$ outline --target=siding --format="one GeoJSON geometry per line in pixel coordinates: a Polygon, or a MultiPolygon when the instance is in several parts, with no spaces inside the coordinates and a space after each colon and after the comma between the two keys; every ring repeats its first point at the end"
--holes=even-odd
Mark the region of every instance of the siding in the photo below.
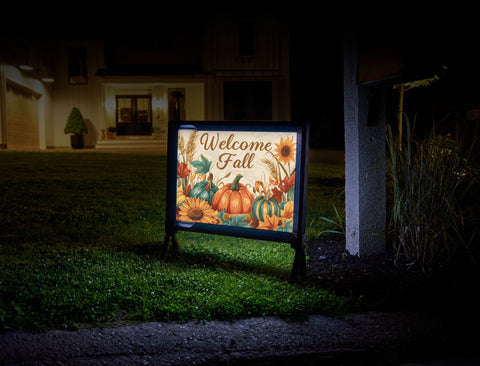
{"type": "Polygon", "coordinates": [[[204,68],[206,72],[225,71],[249,71],[278,72],[288,70],[288,58],[284,57],[288,55],[288,47],[284,41],[285,37],[284,30],[277,22],[259,22],[255,23],[255,55],[252,57],[243,57],[238,55],[237,50],[237,23],[229,21],[218,22],[209,24],[206,29],[205,36],[204,68]]]}
{"type": "Polygon", "coordinates": [[[7,83],[6,104],[7,148],[39,148],[39,136],[38,113],[38,100],[36,95],[26,89],[7,83]]]}

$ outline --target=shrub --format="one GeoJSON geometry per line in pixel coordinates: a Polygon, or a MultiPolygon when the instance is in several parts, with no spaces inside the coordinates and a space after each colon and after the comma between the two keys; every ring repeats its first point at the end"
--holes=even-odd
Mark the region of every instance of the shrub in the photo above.
{"type": "Polygon", "coordinates": [[[458,143],[448,136],[438,135],[434,127],[421,142],[413,138],[413,131],[407,119],[407,128],[406,137],[400,149],[392,133],[390,126],[387,127],[387,143],[388,147],[387,168],[387,186],[390,221],[389,231],[395,252],[395,263],[402,257],[426,273],[439,269],[449,262],[460,245],[467,246],[468,240],[464,238],[463,231],[464,222],[459,201],[469,188],[473,180],[469,162],[471,148],[462,143],[458,143]]]}
{"type": "Polygon", "coordinates": [[[73,108],[68,117],[66,125],[64,131],[65,134],[71,133],[75,135],[79,135],[88,133],[88,128],[86,123],[81,113],[78,108],[74,107],[73,108]]]}

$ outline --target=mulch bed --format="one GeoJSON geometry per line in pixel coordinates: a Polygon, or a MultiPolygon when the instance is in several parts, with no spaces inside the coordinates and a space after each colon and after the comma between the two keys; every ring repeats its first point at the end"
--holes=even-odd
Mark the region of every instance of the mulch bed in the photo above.
{"type": "Polygon", "coordinates": [[[434,274],[426,275],[409,267],[407,263],[394,263],[392,253],[387,251],[383,254],[361,257],[350,255],[345,248],[345,236],[333,234],[307,242],[307,281],[341,295],[353,296],[358,299],[359,309],[363,311],[450,311],[455,308],[461,311],[478,309],[480,304],[477,294],[480,276],[478,266],[465,258],[459,258],[448,267],[434,274]]]}

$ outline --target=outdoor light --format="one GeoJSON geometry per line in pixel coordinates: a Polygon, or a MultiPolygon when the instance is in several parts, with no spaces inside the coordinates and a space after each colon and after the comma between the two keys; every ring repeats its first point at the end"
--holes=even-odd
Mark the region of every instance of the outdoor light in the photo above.
{"type": "Polygon", "coordinates": [[[115,99],[111,97],[106,97],[105,100],[105,107],[107,110],[114,111],[116,106],[115,99]]]}
{"type": "Polygon", "coordinates": [[[33,66],[26,64],[21,64],[19,67],[19,69],[26,71],[32,71],[34,69],[33,66]]]}
{"type": "Polygon", "coordinates": [[[156,110],[157,109],[162,109],[163,105],[163,100],[161,98],[157,98],[156,97],[152,98],[152,109],[156,110]]]}
{"type": "Polygon", "coordinates": [[[55,80],[51,77],[47,76],[48,77],[42,77],[41,81],[42,80],[44,82],[49,83],[53,83],[54,81],[55,80]]]}

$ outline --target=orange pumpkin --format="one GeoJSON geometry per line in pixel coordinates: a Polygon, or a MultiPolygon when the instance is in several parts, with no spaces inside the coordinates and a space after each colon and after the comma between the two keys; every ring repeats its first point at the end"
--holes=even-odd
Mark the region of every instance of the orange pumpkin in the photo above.
{"type": "Polygon", "coordinates": [[[239,173],[231,183],[226,184],[217,191],[213,197],[211,205],[213,209],[221,211],[225,208],[225,213],[234,214],[249,214],[251,209],[251,205],[254,198],[253,194],[249,192],[245,185],[238,182],[243,177],[239,173]]]}

